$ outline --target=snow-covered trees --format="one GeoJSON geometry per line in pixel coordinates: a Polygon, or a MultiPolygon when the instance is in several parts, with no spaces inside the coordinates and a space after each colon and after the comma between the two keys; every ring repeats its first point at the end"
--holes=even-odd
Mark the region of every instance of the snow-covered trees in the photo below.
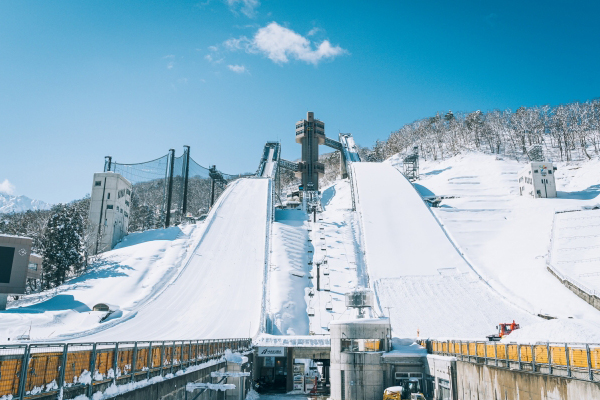
{"type": "Polygon", "coordinates": [[[527,148],[537,144],[542,145],[546,153],[552,154],[561,160],[588,159],[595,155],[600,155],[600,99],[580,103],[578,102],[552,107],[548,106],[520,107],[515,111],[509,110],[495,110],[485,113],[478,111],[466,114],[449,111],[405,125],[397,131],[391,133],[389,138],[383,142],[377,142],[373,149],[363,149],[363,155],[368,160],[379,161],[397,153],[407,153],[412,151],[413,146],[418,145],[421,156],[427,159],[442,159],[459,153],[466,150],[479,150],[497,154],[505,154],[518,159],[527,159],[527,148]]]}
{"type": "Polygon", "coordinates": [[[47,223],[42,243],[43,263],[43,282],[44,288],[49,288],[57,286],[61,284],[70,276],[80,274],[84,268],[84,240],[85,218],[76,206],[60,204],[55,206],[51,210],[51,215],[47,223]]]}

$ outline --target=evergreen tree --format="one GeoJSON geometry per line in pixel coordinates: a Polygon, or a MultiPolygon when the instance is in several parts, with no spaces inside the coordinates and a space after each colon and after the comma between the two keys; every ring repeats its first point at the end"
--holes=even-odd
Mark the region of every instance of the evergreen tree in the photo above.
{"type": "Polygon", "coordinates": [[[84,268],[83,255],[83,242],[84,222],[83,215],[79,212],[77,207],[60,204],[52,208],[52,213],[47,224],[42,245],[43,249],[44,279],[44,288],[51,288],[62,284],[71,274],[80,272],[84,268]]]}

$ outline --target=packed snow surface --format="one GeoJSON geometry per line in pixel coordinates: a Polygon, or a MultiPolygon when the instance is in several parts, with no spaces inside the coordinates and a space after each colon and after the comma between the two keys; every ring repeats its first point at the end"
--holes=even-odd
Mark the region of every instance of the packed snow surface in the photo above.
{"type": "MultiPolygon", "coordinates": [[[[431,209],[460,250],[487,283],[504,296],[533,314],[542,314],[559,318],[565,325],[574,324],[570,336],[561,335],[563,340],[576,341],[595,340],[595,332],[600,332],[600,312],[575,295],[547,270],[547,264],[555,212],[588,209],[600,205],[600,161],[572,162],[560,162],[553,164],[559,168],[555,174],[559,198],[539,199],[519,196],[517,173],[526,165],[516,161],[479,153],[469,153],[440,161],[420,160],[420,179],[413,184],[424,197],[443,196],[441,207],[431,209]]],[[[594,247],[600,245],[600,236],[596,236],[592,211],[580,211],[555,215],[558,220],[555,235],[557,239],[552,260],[569,262],[557,265],[564,268],[591,286],[595,274],[600,273],[600,262],[581,263],[576,261],[595,258],[594,247]],[[584,252],[566,250],[571,247],[586,247],[584,252]],[[582,233],[575,235],[586,237],[567,239],[574,231],[582,233]],[[578,225],[578,229],[569,229],[578,225]]],[[[539,340],[546,340],[545,324],[557,324],[552,321],[538,321],[539,340]]],[[[511,316],[508,320],[499,320],[494,323],[517,321],[523,330],[532,324],[511,316]]],[[[403,169],[398,156],[385,162],[403,169]]],[[[534,329],[528,337],[535,341],[534,329]]]]}
{"type": "Polygon", "coordinates": [[[394,335],[401,337],[483,337],[494,332],[494,328],[500,321],[517,319],[525,324],[536,322],[539,318],[528,313],[497,293],[476,273],[459,252],[409,181],[389,163],[353,163],[353,167],[357,190],[357,207],[361,215],[365,245],[366,261],[370,279],[377,296],[380,310],[390,315],[394,335]]]}
{"type": "Polygon", "coordinates": [[[11,309],[0,313],[0,340],[4,342],[28,331],[30,326],[32,340],[84,340],[97,341],[158,340],[245,337],[254,335],[259,329],[262,299],[262,282],[265,263],[266,228],[270,195],[270,181],[266,179],[241,179],[229,185],[203,223],[129,235],[115,250],[105,253],[91,271],[51,291],[29,296],[10,304],[11,309]],[[89,311],[99,302],[118,305],[124,314],[120,317],[102,323],[98,320],[107,313],[89,311]]]}

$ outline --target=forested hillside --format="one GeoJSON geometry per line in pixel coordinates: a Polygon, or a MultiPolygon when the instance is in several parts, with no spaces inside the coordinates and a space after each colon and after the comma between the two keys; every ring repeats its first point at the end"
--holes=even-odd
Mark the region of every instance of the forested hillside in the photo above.
{"type": "Polygon", "coordinates": [[[527,149],[534,145],[542,145],[545,154],[551,156],[556,161],[567,161],[589,159],[600,155],[600,98],[582,103],[578,102],[551,107],[547,106],[520,107],[514,112],[510,109],[485,112],[477,111],[466,113],[455,113],[451,111],[415,121],[402,127],[390,135],[388,139],[376,142],[373,148],[362,148],[362,156],[364,161],[381,161],[397,153],[411,153],[414,146],[418,146],[420,156],[425,159],[444,159],[468,150],[474,150],[488,153],[505,155],[520,160],[528,160],[527,149]]]}

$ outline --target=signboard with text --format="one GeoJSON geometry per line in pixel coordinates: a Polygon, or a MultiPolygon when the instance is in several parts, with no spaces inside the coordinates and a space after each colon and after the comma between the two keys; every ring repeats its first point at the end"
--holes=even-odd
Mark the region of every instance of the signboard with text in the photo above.
{"type": "Polygon", "coordinates": [[[258,350],[258,356],[261,357],[284,357],[286,356],[284,347],[259,347],[258,350]]]}

